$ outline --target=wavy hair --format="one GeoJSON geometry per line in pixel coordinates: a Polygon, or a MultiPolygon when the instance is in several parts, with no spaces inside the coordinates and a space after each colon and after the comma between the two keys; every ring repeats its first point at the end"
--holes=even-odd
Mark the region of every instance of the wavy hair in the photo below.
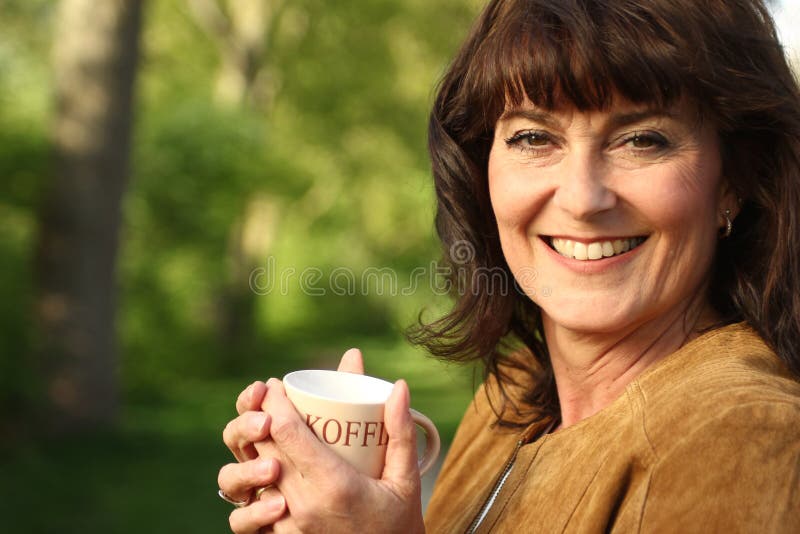
{"type": "Polygon", "coordinates": [[[513,279],[503,256],[488,191],[487,166],[495,125],[507,105],[519,105],[526,99],[548,110],[567,103],[582,111],[609,108],[616,93],[632,102],[665,107],[685,97],[695,104],[703,119],[713,121],[721,141],[724,178],[743,201],[731,235],[718,243],[708,298],[726,324],[747,321],[786,363],[795,375],[800,377],[800,256],[792,247],[800,242],[800,89],[779,43],[772,18],[762,0],[492,0],[482,13],[441,82],[429,120],[429,148],[437,198],[436,228],[458,292],[451,312],[432,323],[420,322],[408,331],[410,341],[425,346],[434,356],[451,361],[482,361],[486,374],[496,376],[501,387],[516,384],[509,369],[523,369],[531,380],[524,382],[524,407],[511,403],[523,423],[558,414],[558,399],[538,307],[521,291],[484,291],[463,285],[479,272],[499,270],[513,279]],[[446,253],[464,241],[474,247],[474,254],[455,263],[446,253]]]}

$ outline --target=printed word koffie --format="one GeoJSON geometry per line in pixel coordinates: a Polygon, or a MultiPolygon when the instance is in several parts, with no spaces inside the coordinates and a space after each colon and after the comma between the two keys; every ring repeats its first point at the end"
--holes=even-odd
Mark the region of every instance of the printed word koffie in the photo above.
{"type": "Polygon", "coordinates": [[[366,421],[347,421],[341,422],[333,418],[327,419],[306,413],[306,423],[319,438],[329,445],[358,446],[364,447],[371,446],[382,446],[388,443],[388,435],[385,430],[384,422],[366,421]]]}

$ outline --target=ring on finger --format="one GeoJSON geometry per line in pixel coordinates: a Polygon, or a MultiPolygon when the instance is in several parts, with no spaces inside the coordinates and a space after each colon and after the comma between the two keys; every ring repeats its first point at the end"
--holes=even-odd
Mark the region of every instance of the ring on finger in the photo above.
{"type": "Polygon", "coordinates": [[[238,501],[234,499],[228,495],[221,489],[219,489],[218,492],[219,497],[225,501],[231,504],[237,508],[241,508],[247,506],[252,501],[249,497],[244,500],[238,501]]]}
{"type": "Polygon", "coordinates": [[[263,493],[269,489],[274,488],[274,484],[268,484],[268,485],[261,487],[257,488],[255,492],[253,497],[253,501],[258,501],[263,493]]]}

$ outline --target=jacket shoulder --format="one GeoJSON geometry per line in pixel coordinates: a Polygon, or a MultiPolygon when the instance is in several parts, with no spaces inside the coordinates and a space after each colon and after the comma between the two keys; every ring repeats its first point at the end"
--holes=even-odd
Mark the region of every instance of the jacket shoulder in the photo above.
{"type": "Polygon", "coordinates": [[[760,426],[785,426],[800,429],[800,382],[773,351],[750,329],[742,325],[735,325],[701,337],[671,356],[651,373],[646,373],[629,385],[629,390],[641,405],[641,422],[657,455],[667,449],[683,436],[699,437],[705,433],[730,436],[745,433],[745,427],[760,426]],[[729,424],[733,420],[743,421],[739,427],[729,424]]]}

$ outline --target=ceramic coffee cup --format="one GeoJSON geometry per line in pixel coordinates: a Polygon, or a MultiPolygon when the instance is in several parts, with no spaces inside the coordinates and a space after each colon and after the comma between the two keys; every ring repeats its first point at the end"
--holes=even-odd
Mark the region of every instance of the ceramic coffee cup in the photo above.
{"type": "MultiPolygon", "coordinates": [[[[306,423],[320,440],[363,473],[375,478],[381,478],[388,439],[384,423],[384,407],[393,387],[392,383],[371,376],[327,370],[302,370],[289,373],[284,377],[283,382],[287,395],[306,423]]],[[[412,409],[411,414],[413,419],[424,431],[426,439],[425,451],[420,455],[419,468],[421,473],[426,472],[437,458],[440,448],[440,440],[437,429],[429,418],[412,409]]]]}

